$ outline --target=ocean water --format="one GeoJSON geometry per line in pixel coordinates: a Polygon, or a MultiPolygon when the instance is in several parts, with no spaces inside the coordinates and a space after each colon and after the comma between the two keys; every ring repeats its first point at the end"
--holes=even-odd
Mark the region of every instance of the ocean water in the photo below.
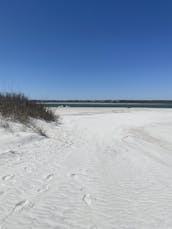
{"type": "Polygon", "coordinates": [[[128,108],[172,108],[172,104],[168,104],[162,103],[164,104],[156,104],[148,103],[150,104],[142,103],[110,103],[45,103],[43,104],[47,107],[105,107],[128,108]]]}

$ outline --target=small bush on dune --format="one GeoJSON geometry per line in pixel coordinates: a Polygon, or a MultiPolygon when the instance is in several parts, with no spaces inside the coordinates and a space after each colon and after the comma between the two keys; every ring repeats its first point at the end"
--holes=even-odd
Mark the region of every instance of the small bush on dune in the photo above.
{"type": "Polygon", "coordinates": [[[56,118],[52,111],[49,111],[51,110],[45,108],[42,104],[39,104],[34,101],[29,100],[27,97],[22,94],[12,93],[8,93],[4,94],[0,93],[0,111],[1,115],[7,118],[9,118],[8,117],[21,122],[28,122],[30,118],[43,119],[41,120],[50,121],[56,121],[56,118]]]}

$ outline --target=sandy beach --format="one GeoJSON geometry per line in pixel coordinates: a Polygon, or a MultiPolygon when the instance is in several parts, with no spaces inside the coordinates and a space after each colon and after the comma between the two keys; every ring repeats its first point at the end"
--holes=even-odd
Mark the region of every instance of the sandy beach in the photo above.
{"type": "Polygon", "coordinates": [[[54,110],[60,117],[60,124],[48,123],[41,121],[34,121],[47,133],[48,138],[43,137],[20,124],[10,122],[8,128],[4,129],[4,122],[1,117],[0,128],[0,229],[45,229],[49,228],[58,229],[172,229],[172,223],[172,109],[138,109],[116,108],[60,108],[54,110]]]}

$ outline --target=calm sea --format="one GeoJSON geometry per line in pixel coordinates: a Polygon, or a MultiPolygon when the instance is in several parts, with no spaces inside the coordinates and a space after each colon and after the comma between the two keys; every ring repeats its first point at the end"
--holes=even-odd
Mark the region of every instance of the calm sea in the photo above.
{"type": "Polygon", "coordinates": [[[132,104],[130,103],[44,103],[45,106],[50,107],[105,107],[128,108],[172,108],[172,104],[151,104],[149,103],[150,104],[143,103],[145,104],[139,103],[132,104]]]}

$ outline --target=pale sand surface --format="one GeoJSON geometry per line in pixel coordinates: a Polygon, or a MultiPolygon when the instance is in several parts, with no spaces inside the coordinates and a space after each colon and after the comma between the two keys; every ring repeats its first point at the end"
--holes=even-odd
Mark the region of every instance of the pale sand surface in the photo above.
{"type": "Polygon", "coordinates": [[[49,138],[42,137],[19,124],[11,123],[8,131],[3,128],[4,122],[1,117],[0,128],[0,228],[7,229],[97,229],[172,229],[172,109],[137,109],[115,108],[61,108],[54,111],[60,115],[60,125],[47,124],[42,121],[36,122],[46,131],[49,138]]]}

